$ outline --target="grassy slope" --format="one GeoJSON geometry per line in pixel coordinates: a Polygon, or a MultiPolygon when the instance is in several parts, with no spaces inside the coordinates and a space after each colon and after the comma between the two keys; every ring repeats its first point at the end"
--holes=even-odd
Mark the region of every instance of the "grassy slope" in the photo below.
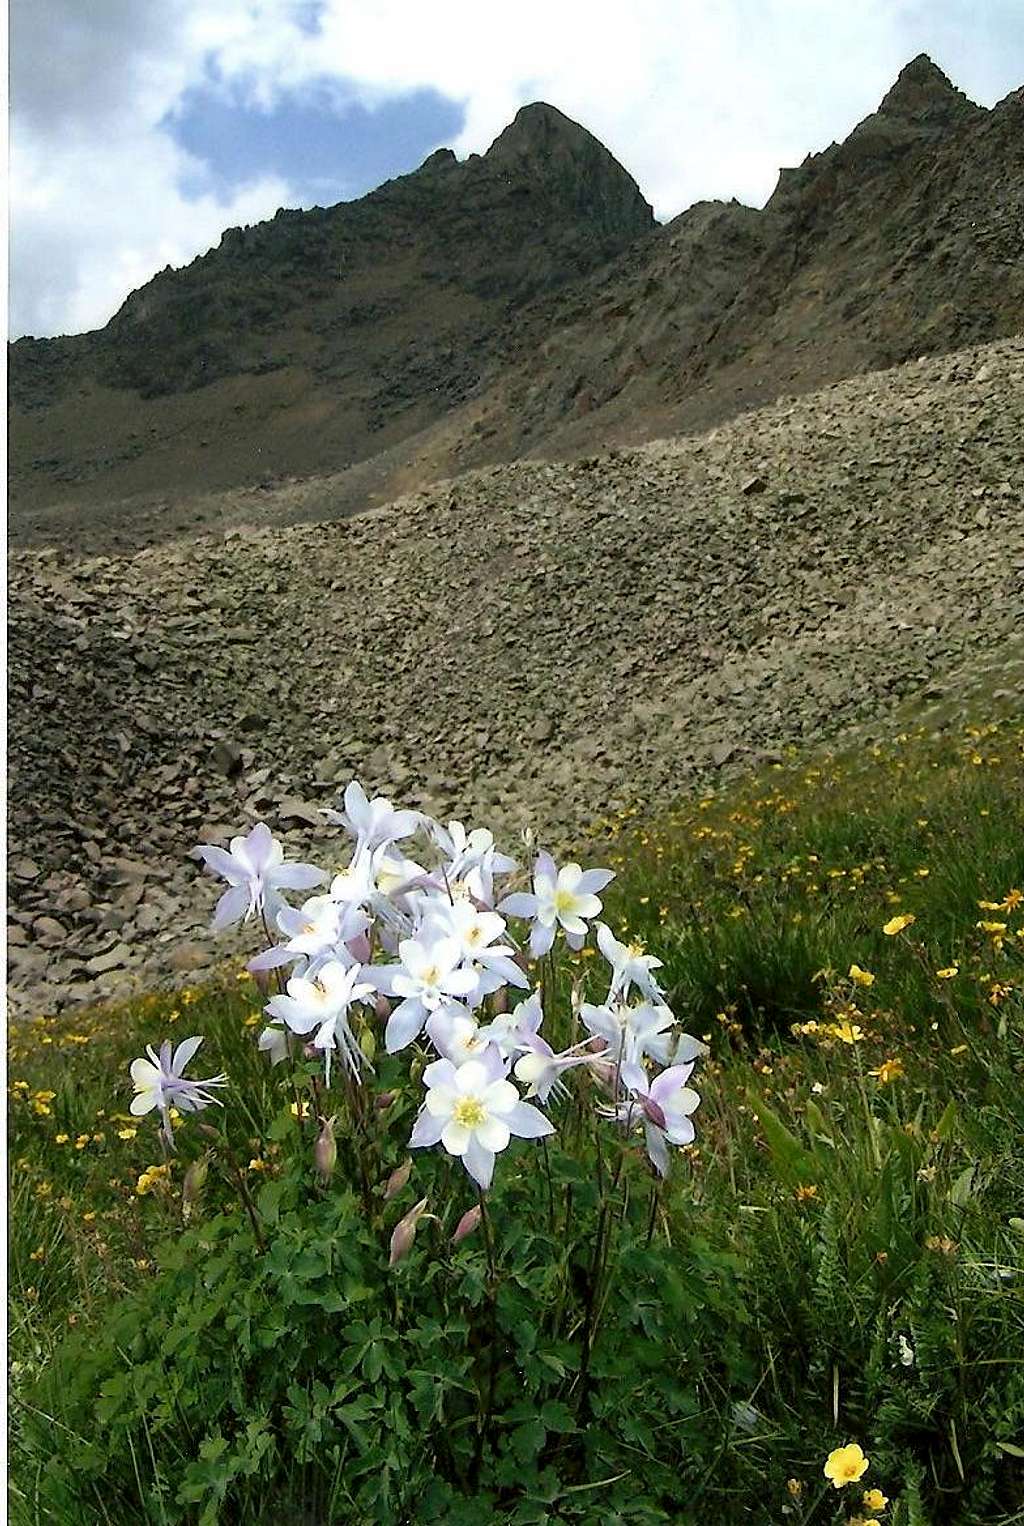
{"type": "MultiPolygon", "coordinates": [[[[804,1519],[817,1494],[825,1450],[857,1438],[874,1459],[868,1479],[895,1499],[895,1522],[958,1521],[1009,1525],[1024,1491],[1024,1085],[1024,909],[1009,892],[1024,885],[1024,727],[1006,720],[953,735],[908,734],[852,757],[791,764],[682,808],[657,828],[639,828],[629,816],[607,824],[587,858],[620,868],[608,915],[663,956],[672,1003],[690,1030],[710,1040],[697,1142],[677,1171],[667,1220],[735,1258],[746,1300],[709,1328],[708,1367],[697,1379],[704,1411],[718,1416],[719,1449],[696,1461],[688,1486],[697,1515],[714,1520],[804,1519]],[[891,936],[882,926],[901,913],[916,920],[891,936]],[[871,985],[849,978],[853,963],[875,977],[871,985]]],[[[258,1154],[258,1131],[276,1107],[271,1079],[253,1051],[259,999],[233,972],[222,985],[61,1020],[42,1018],[12,1034],[9,1047],[13,1392],[24,1392],[69,1324],[86,1325],[153,1268],[153,1241],[175,1225],[183,1163],[173,1162],[169,1181],[139,1193],[139,1174],[160,1160],[152,1124],[130,1119],[127,1065],[147,1040],[206,1033],[198,1071],[228,1070],[250,1173],[274,1172],[273,1156],[258,1154]]],[[[15,1467],[15,1500],[32,1520],[30,1466],[15,1467]]],[[[598,989],[601,977],[587,954],[561,971],[598,989]]]]}

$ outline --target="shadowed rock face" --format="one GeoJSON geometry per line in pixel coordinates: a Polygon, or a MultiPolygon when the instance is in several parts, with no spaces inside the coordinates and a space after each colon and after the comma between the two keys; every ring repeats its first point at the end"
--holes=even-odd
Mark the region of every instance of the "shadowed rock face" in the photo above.
{"type": "Polygon", "coordinates": [[[15,539],[46,540],[70,523],[93,545],[141,544],[190,528],[204,512],[199,496],[330,476],[333,514],[359,511],[446,475],[524,456],[571,457],[608,443],[623,444],[711,426],[746,409],[880,366],[1017,333],[1024,323],[1024,96],[1018,91],[990,111],[974,106],[923,54],[908,64],[876,110],[839,143],[785,171],[763,212],[731,203],[700,203],[660,228],[630,176],[586,130],[543,102],[524,107],[486,153],[461,163],[446,149],[357,202],[305,212],[280,212],[269,223],[226,231],[218,248],[181,271],[166,271],[133,295],[101,332],[59,340],[21,340],[11,349],[11,525],[15,539]]]}

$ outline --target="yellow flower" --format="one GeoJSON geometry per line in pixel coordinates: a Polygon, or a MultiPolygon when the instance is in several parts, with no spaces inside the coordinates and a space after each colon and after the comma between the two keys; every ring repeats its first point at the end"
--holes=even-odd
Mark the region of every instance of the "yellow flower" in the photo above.
{"type": "Polygon", "coordinates": [[[137,1134],[137,1129],[133,1128],[122,1128],[117,1131],[117,1137],[122,1140],[131,1140],[135,1138],[137,1134]]]}
{"type": "Polygon", "coordinates": [[[862,1497],[862,1501],[865,1508],[873,1512],[884,1510],[890,1501],[877,1487],[865,1491],[862,1497]]]}
{"type": "Polygon", "coordinates": [[[956,1057],[968,1051],[968,1044],[962,1044],[951,1048],[950,1053],[951,1057],[956,1057]]]}
{"type": "Polygon", "coordinates": [[[913,914],[901,914],[889,920],[882,928],[883,933],[889,936],[895,936],[914,923],[916,919],[913,914]]]}
{"type": "Polygon", "coordinates": [[[873,985],[875,980],[874,974],[854,963],[850,965],[849,977],[856,985],[867,988],[873,985]]]}
{"type": "Polygon", "coordinates": [[[823,1472],[837,1490],[852,1482],[857,1482],[867,1470],[869,1462],[858,1443],[852,1443],[834,1450],[829,1455],[824,1466],[823,1472]]]}
{"type": "Polygon", "coordinates": [[[96,1220],[96,1214],[94,1211],[90,1211],[83,1214],[83,1221],[86,1223],[90,1223],[96,1220]]]}
{"type": "Polygon", "coordinates": [[[959,968],[956,964],[939,969],[935,972],[938,979],[945,980],[955,978],[959,972],[959,968]]]}
{"type": "Polygon", "coordinates": [[[1002,908],[1007,911],[1013,911],[1024,902],[1024,893],[1019,889],[1015,888],[1008,891],[1001,904],[1002,908]]]}
{"type": "Polygon", "coordinates": [[[896,1057],[891,1060],[884,1061],[877,1069],[872,1070],[868,1073],[877,1078],[881,1084],[886,1085],[897,1079],[901,1078],[906,1074],[902,1061],[896,1057]]]}
{"type": "Polygon", "coordinates": [[[787,1480],[787,1490],[791,1497],[795,1499],[800,1498],[803,1488],[802,1483],[794,1477],[787,1480]]]}
{"type": "Polygon", "coordinates": [[[999,936],[1005,933],[1008,925],[1004,922],[982,920],[975,925],[980,929],[993,936],[999,936]]]}
{"type": "Polygon", "coordinates": [[[865,1039],[865,1034],[860,1026],[847,1020],[842,1022],[829,1025],[829,1033],[834,1037],[849,1045],[853,1045],[865,1039]]]}
{"type": "Polygon", "coordinates": [[[797,1202],[801,1202],[816,1199],[818,1194],[818,1189],[817,1185],[812,1184],[810,1185],[800,1185],[795,1190],[795,1197],[797,1202]]]}

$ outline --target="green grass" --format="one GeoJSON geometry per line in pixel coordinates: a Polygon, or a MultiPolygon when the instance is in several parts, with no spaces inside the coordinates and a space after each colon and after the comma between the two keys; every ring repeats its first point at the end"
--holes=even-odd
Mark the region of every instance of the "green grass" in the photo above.
{"type": "MultiPolygon", "coordinates": [[[[825,1454],[856,1439],[873,1460],[866,1479],[891,1497],[888,1521],[996,1526],[1024,1521],[1024,939],[1024,906],[989,911],[1024,883],[1024,728],[1009,719],[955,734],[912,733],[856,755],[791,762],[641,827],[630,813],[606,824],[582,857],[620,870],[605,902],[609,919],[663,957],[671,1003],[687,1028],[708,1040],[697,1141],[676,1169],[663,1229],[736,1267],[729,1297],[705,1288],[706,1358],[691,1376],[698,1409],[679,1520],[820,1522],[836,1519],[834,1492],[818,1503],[825,1454]],[[882,927],[899,914],[915,920],[890,936],[882,927]],[[869,986],[850,979],[852,964],[874,976],[869,986]],[[1004,935],[978,925],[1005,922],[1004,935]]],[[[9,1044],[10,1254],[14,1520],[40,1521],[33,1481],[41,1460],[21,1438],[26,1409],[69,1327],[88,1332],[125,1293],[155,1276],[155,1245],[180,1227],[178,1197],[184,1162],[140,1196],[139,1175],[161,1160],[152,1124],[129,1119],[127,1065],[148,1040],[205,1033],[199,1071],[227,1070],[234,1144],[254,1181],[274,1177],[282,1146],[260,1144],[281,1105],[278,1083],[255,1053],[255,988],[230,976],[215,986],[70,1018],[40,1018],[13,1033],[9,1044]]],[[[598,996],[601,962],[589,953],[559,962],[561,992],[580,982],[598,996]]],[[[190,1130],[184,1163],[202,1146],[190,1130]]]]}

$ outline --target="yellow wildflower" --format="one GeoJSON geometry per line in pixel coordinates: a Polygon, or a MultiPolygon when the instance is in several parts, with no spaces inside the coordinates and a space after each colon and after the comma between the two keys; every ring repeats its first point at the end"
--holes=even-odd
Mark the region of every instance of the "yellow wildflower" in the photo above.
{"type": "Polygon", "coordinates": [[[1008,925],[1004,922],[983,920],[975,924],[979,929],[993,936],[999,936],[1005,933],[1008,925]]]}
{"type": "Polygon", "coordinates": [[[802,1494],[803,1488],[802,1483],[794,1477],[787,1480],[787,1490],[791,1497],[798,1500],[802,1494]]]}
{"type": "Polygon", "coordinates": [[[873,985],[875,980],[874,974],[854,963],[850,965],[849,977],[856,985],[867,988],[873,985]]]}
{"type": "Polygon", "coordinates": [[[137,1129],[133,1128],[122,1128],[117,1131],[117,1137],[122,1140],[131,1140],[135,1138],[137,1134],[137,1129]]]}
{"type": "Polygon", "coordinates": [[[882,1085],[886,1085],[905,1076],[905,1070],[902,1062],[897,1056],[892,1059],[884,1061],[877,1069],[870,1070],[869,1074],[877,1078],[882,1085]]]}
{"type": "Polygon", "coordinates": [[[54,1142],[58,1145],[66,1144],[69,1140],[69,1135],[65,1133],[60,1133],[55,1136],[54,1142]]]}
{"type": "Polygon", "coordinates": [[[840,1023],[834,1023],[829,1025],[828,1031],[832,1036],[849,1045],[853,1045],[864,1040],[866,1036],[862,1028],[857,1024],[846,1020],[840,1023]]]}
{"type": "Polygon", "coordinates": [[[913,914],[903,914],[890,919],[882,928],[883,933],[889,936],[895,936],[913,924],[916,919],[913,914]]]}
{"type": "Polygon", "coordinates": [[[938,979],[945,980],[955,978],[959,972],[959,967],[956,964],[938,969],[935,973],[938,979]]]}
{"type": "Polygon", "coordinates": [[[797,1202],[800,1202],[817,1199],[818,1191],[818,1187],[814,1184],[808,1185],[800,1185],[795,1190],[795,1197],[797,1202]]]}
{"type": "Polygon", "coordinates": [[[873,1512],[884,1510],[890,1501],[877,1487],[865,1491],[862,1497],[862,1502],[865,1508],[873,1512]]]}
{"type": "Polygon", "coordinates": [[[958,1248],[958,1244],[947,1237],[933,1235],[927,1237],[924,1243],[926,1249],[940,1253],[950,1257],[954,1256],[958,1248]]]}
{"type": "Polygon", "coordinates": [[[1008,891],[1001,904],[1001,908],[1009,912],[1014,910],[1024,902],[1024,892],[1016,888],[1014,888],[1008,891]]]}
{"type": "Polygon", "coordinates": [[[837,1490],[852,1482],[857,1482],[868,1469],[869,1461],[858,1444],[852,1443],[834,1450],[829,1455],[824,1466],[823,1472],[837,1490]]]}

